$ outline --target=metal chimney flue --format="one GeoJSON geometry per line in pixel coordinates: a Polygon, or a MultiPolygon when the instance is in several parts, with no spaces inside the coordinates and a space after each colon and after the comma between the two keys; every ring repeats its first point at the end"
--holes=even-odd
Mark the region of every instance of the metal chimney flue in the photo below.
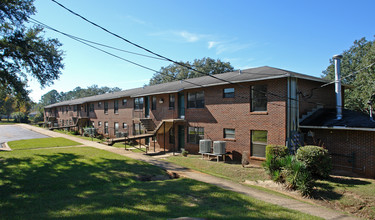
{"type": "Polygon", "coordinates": [[[341,59],[344,57],[341,55],[335,55],[333,56],[335,67],[335,84],[336,102],[336,118],[337,120],[341,120],[343,116],[342,115],[342,102],[341,83],[341,59]]]}

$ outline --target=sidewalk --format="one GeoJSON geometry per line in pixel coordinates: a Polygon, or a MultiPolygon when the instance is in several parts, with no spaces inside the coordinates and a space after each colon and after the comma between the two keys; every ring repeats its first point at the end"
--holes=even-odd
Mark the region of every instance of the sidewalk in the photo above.
{"type": "Polygon", "coordinates": [[[310,204],[291,199],[278,196],[237,183],[231,181],[195,171],[161,160],[155,159],[155,158],[138,153],[134,153],[130,151],[126,151],[122,148],[117,148],[82,139],[68,135],[63,134],[32,126],[25,124],[18,124],[24,128],[47,135],[51,137],[63,137],[83,144],[89,146],[108,151],[152,164],[162,168],[170,172],[174,172],[183,177],[189,178],[218,186],[222,188],[244,194],[249,196],[269,203],[316,216],[326,219],[344,220],[357,219],[357,218],[349,216],[334,210],[328,209],[324,207],[310,204]]]}

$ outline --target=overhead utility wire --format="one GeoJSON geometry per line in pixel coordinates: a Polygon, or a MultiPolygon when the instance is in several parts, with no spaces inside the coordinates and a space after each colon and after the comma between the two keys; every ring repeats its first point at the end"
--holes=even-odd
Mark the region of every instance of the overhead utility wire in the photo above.
{"type": "MultiPolygon", "coordinates": [[[[151,71],[167,76],[170,76],[161,72],[148,67],[129,60],[99,48],[89,44],[90,43],[84,42],[88,40],[81,40],[81,38],[77,37],[74,36],[63,32],[49,26],[35,19],[30,18],[31,22],[36,24],[44,26],[46,28],[59,33],[90,47],[100,51],[109,55],[117,58],[132,64],[151,71]]],[[[186,80],[180,80],[193,85],[202,87],[203,86],[186,80]]]]}
{"type": "MultiPolygon", "coordinates": [[[[195,69],[189,66],[182,63],[178,62],[159,54],[154,52],[131,41],[113,32],[112,32],[105,28],[91,21],[79,14],[66,7],[60,3],[54,0],[50,0],[53,2],[76,16],[77,16],[89,23],[118,38],[130,44],[156,56],[164,59],[173,63],[184,67],[188,69],[216,79],[230,84],[236,84],[232,82],[215,76],[195,69]]],[[[300,100],[289,97],[284,97],[273,93],[267,92],[267,93],[277,97],[290,99],[295,101],[300,102],[300,100]]],[[[250,88],[249,87],[243,86],[244,85],[238,85],[246,88],[250,88]]],[[[319,103],[314,103],[310,102],[313,104],[317,104],[319,103]]],[[[258,91],[262,93],[264,93],[262,91],[258,91]]]]}
{"type": "Polygon", "coordinates": [[[131,54],[145,57],[159,60],[168,61],[164,59],[157,57],[134,52],[126,50],[125,50],[111,46],[96,42],[92,41],[82,38],[69,34],[63,32],[53,28],[35,19],[31,18],[29,18],[33,23],[41,25],[51,30],[55,31],[68,37],[77,39],[83,41],[93,44],[108,48],[119,51],[131,54]]]}

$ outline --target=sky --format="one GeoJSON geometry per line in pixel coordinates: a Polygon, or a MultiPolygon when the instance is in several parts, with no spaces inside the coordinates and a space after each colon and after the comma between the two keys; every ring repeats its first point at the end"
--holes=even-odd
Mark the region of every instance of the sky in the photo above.
{"type": "MultiPolygon", "coordinates": [[[[66,7],[128,40],[173,60],[186,62],[207,57],[228,62],[236,69],[244,69],[263,66],[275,67],[313,76],[320,77],[328,65],[332,56],[350,48],[354,41],[364,37],[368,40],[374,40],[375,1],[319,0],[310,1],[300,0],[266,0],[262,1],[248,0],[190,0],[186,1],[166,0],[139,0],[135,1],[121,0],[56,0],[66,7]]],[[[64,52],[64,68],[60,77],[53,85],[42,88],[35,79],[29,78],[30,97],[38,103],[42,95],[54,89],[60,92],[67,92],[79,86],[83,88],[93,85],[113,87],[124,89],[139,87],[147,84],[155,72],[145,69],[92,48],[63,35],[46,29],[44,34],[46,38],[57,38],[62,44],[61,48],[64,52]]],[[[35,0],[37,12],[32,18],[58,30],[71,35],[124,50],[147,55],[151,54],[105,32],[70,13],[50,0],[35,0]]],[[[164,61],[99,47],[122,58],[156,70],[172,64],[164,61]]]]}

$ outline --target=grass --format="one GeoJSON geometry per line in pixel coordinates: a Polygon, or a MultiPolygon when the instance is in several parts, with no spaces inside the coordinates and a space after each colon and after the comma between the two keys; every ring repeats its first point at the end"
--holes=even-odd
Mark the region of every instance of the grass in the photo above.
{"type": "Polygon", "coordinates": [[[211,219],[318,219],[312,216],[256,200],[244,195],[222,189],[212,185],[184,178],[161,181],[143,182],[136,178],[143,175],[164,175],[166,171],[146,163],[101,150],[88,147],[72,148],[61,148],[0,152],[0,219],[32,219],[55,218],[86,219],[163,219],[187,216],[211,219]]]}
{"type": "Polygon", "coordinates": [[[9,125],[16,124],[14,121],[14,119],[9,119],[9,121],[6,119],[1,119],[0,121],[0,125],[9,125]]]}
{"type": "Polygon", "coordinates": [[[41,138],[35,139],[21,140],[8,142],[9,147],[13,150],[20,150],[31,149],[40,148],[59,147],[70,146],[81,145],[81,143],[80,143],[63,138],[60,137],[56,138],[41,138]]]}
{"type": "Polygon", "coordinates": [[[325,205],[354,214],[357,216],[369,219],[375,219],[375,180],[344,177],[332,176],[326,180],[320,180],[316,182],[316,188],[313,197],[325,205]]]}
{"type": "Polygon", "coordinates": [[[263,168],[259,167],[260,168],[243,168],[241,164],[235,163],[225,163],[221,162],[217,163],[215,158],[215,161],[209,161],[206,159],[202,159],[202,156],[194,155],[189,155],[186,157],[178,156],[172,157],[168,157],[167,160],[176,164],[196,170],[205,173],[223,178],[232,180],[238,182],[243,182],[246,180],[264,180],[269,179],[263,168]]]}

